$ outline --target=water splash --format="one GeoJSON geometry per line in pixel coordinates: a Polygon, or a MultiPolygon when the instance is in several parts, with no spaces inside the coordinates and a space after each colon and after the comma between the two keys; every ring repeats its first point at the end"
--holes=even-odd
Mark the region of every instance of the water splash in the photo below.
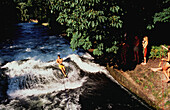
{"type": "MultiPolygon", "coordinates": [[[[64,107],[65,109],[67,108],[76,109],[76,110],[81,108],[80,104],[79,103],[79,98],[80,94],[84,91],[84,89],[80,89],[78,88],[82,87],[85,82],[87,82],[88,76],[84,75],[80,75],[82,70],[88,72],[88,74],[93,73],[100,73],[105,72],[107,73],[106,69],[97,64],[91,62],[87,59],[83,62],[79,56],[74,54],[69,56],[62,59],[64,59],[63,65],[64,64],[68,73],[68,78],[64,78],[55,61],[45,62],[43,62],[39,60],[29,59],[17,61],[10,62],[3,66],[2,68],[6,68],[7,69],[6,73],[9,77],[8,82],[8,90],[7,92],[9,96],[12,100],[9,105],[21,103],[22,102],[19,101],[24,99],[25,103],[32,103],[34,102],[30,102],[30,97],[39,97],[39,99],[35,101],[37,102],[35,103],[51,104],[50,109],[53,105],[55,99],[59,101],[54,103],[59,105],[57,106],[60,108],[64,107]],[[48,99],[49,97],[53,98],[52,102],[48,99]],[[85,70],[86,67],[90,69],[85,70]],[[51,95],[47,97],[48,93],[49,94],[51,95]],[[59,97],[54,97],[57,96],[59,97]]],[[[83,56],[85,60],[85,57],[91,59],[88,54],[87,54],[83,56]]],[[[47,109],[47,105],[45,108],[47,109]]]]}
{"type": "Polygon", "coordinates": [[[68,74],[69,78],[64,80],[62,74],[57,65],[56,63],[55,65],[55,61],[47,62],[41,62],[40,60],[36,61],[32,59],[27,59],[29,60],[15,61],[8,63],[1,68],[6,68],[8,69],[6,73],[9,77],[10,78],[8,82],[9,82],[8,88],[9,88],[7,92],[10,97],[12,98],[21,97],[25,97],[33,95],[37,95],[50,93],[54,91],[59,91],[67,89],[73,89],[79,87],[81,87],[86,80],[86,77],[81,78],[79,77],[80,71],[78,68],[70,63],[66,62],[62,63],[70,70],[68,70],[68,74]],[[63,85],[64,82],[64,87],[63,85]]]}
{"type": "Polygon", "coordinates": [[[7,91],[8,97],[6,104],[0,104],[0,109],[42,109],[46,110],[50,109],[73,110],[79,110],[83,107],[83,109],[98,109],[121,108],[134,109],[138,109],[141,105],[137,102],[135,102],[131,96],[118,85],[115,81],[109,74],[105,67],[99,65],[94,62],[90,54],[86,53],[80,49],[73,52],[67,40],[60,36],[51,36],[47,35],[47,28],[43,28],[42,26],[36,26],[31,23],[21,23],[17,25],[20,27],[16,33],[20,33],[15,40],[10,43],[5,43],[1,44],[0,55],[0,62],[4,64],[1,65],[3,70],[6,70],[5,73],[8,77],[8,87],[7,91]],[[64,78],[58,66],[55,62],[58,54],[64,59],[63,63],[65,66],[68,74],[68,78],[64,78]],[[125,97],[122,101],[120,97],[125,97]]]}

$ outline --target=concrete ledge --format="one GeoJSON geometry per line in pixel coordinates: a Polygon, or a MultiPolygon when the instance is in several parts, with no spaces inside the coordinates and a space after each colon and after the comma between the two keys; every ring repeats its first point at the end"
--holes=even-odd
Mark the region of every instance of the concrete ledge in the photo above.
{"type": "Polygon", "coordinates": [[[110,67],[108,66],[110,65],[107,65],[107,69],[113,77],[115,80],[116,80],[122,85],[133,93],[135,94],[145,101],[151,106],[157,109],[163,109],[159,106],[160,104],[156,101],[155,97],[151,94],[147,94],[146,90],[144,89],[135,82],[127,73],[120,70],[114,69],[110,67]]]}

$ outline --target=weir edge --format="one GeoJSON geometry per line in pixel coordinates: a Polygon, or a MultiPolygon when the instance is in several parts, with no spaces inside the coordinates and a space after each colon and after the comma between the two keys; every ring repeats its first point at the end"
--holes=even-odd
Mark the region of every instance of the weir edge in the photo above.
{"type": "Polygon", "coordinates": [[[162,108],[164,107],[160,106],[160,102],[156,100],[156,98],[151,94],[147,94],[146,90],[145,89],[141,89],[143,88],[135,82],[126,72],[116,69],[109,67],[109,65],[106,66],[106,67],[110,74],[117,82],[130,91],[146,102],[149,106],[151,106],[156,109],[164,109],[162,108]]]}

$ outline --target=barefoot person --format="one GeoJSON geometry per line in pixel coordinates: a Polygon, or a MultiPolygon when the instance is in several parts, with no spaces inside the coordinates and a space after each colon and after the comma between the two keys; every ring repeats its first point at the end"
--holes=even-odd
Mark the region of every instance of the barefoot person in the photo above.
{"type": "Polygon", "coordinates": [[[62,65],[63,59],[59,57],[61,56],[59,55],[58,54],[58,59],[56,61],[59,65],[60,70],[61,70],[65,77],[67,77],[65,68],[63,64],[62,65]]]}
{"type": "Polygon", "coordinates": [[[142,65],[146,65],[146,59],[147,51],[148,41],[148,37],[146,36],[145,35],[142,42],[143,48],[144,61],[142,64],[142,65]]]}
{"type": "Polygon", "coordinates": [[[154,72],[163,70],[164,75],[165,73],[166,78],[165,82],[166,82],[170,81],[169,77],[170,77],[169,73],[170,71],[170,70],[168,70],[170,67],[170,47],[169,45],[167,49],[165,46],[162,46],[163,48],[168,50],[168,58],[167,59],[163,58],[161,59],[164,61],[166,61],[166,63],[163,67],[157,68],[151,68],[152,72],[153,70],[154,72]]]}

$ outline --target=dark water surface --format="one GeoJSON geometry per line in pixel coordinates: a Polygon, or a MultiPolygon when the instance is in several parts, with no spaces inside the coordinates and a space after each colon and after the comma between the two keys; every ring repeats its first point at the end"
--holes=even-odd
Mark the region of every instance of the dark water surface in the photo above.
{"type": "MultiPolygon", "coordinates": [[[[106,110],[110,109],[119,110],[142,110],[153,109],[145,104],[117,83],[109,74],[105,67],[101,66],[98,64],[94,63],[93,58],[87,53],[80,49],[75,51],[71,49],[68,41],[62,37],[57,35],[48,35],[48,28],[41,26],[36,25],[33,23],[21,23],[16,25],[16,29],[15,38],[13,39],[4,40],[0,45],[0,58],[1,70],[0,74],[4,74],[8,76],[8,79],[4,80],[7,84],[8,87],[6,91],[7,95],[6,103],[1,103],[6,101],[5,100],[0,102],[0,109],[11,110],[15,109],[18,110],[28,109],[47,110],[89,110],[106,110]],[[65,65],[68,74],[68,78],[64,78],[55,61],[59,53],[64,60],[63,64],[65,65]]],[[[5,90],[5,86],[1,88],[5,90]]],[[[3,97],[2,93],[0,97],[3,97]]]]}

